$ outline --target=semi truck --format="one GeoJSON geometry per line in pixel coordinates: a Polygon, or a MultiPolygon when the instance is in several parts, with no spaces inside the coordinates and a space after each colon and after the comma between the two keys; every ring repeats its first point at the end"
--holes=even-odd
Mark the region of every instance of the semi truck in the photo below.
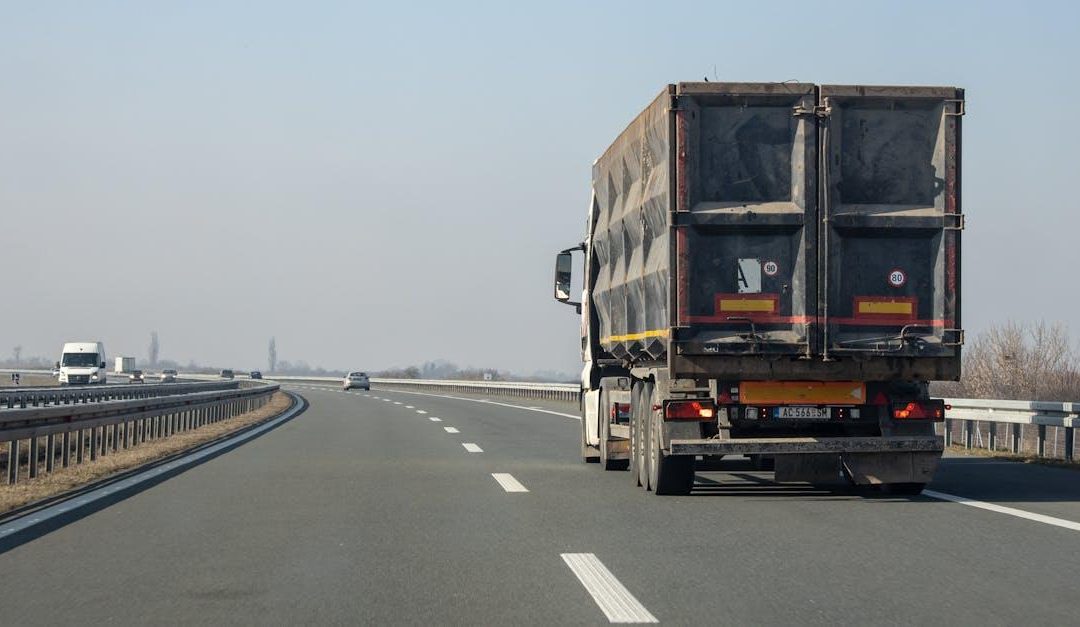
{"type": "Polygon", "coordinates": [[[555,300],[575,306],[581,316],[581,457],[608,470],[629,469],[632,482],[658,495],[690,493],[696,469],[729,456],[748,456],[756,468],[774,471],[776,482],[848,483],[900,494],[918,494],[933,476],[944,447],[937,430],[948,408],[928,393],[930,380],[958,380],[964,335],[960,322],[961,195],[959,185],[964,90],[952,87],[687,82],[669,85],[643,110],[594,163],[585,239],[556,255],[555,300]],[[571,286],[581,285],[581,300],[574,299],[571,286]]]}
{"type": "Polygon", "coordinates": [[[121,374],[129,373],[135,370],[135,358],[128,356],[115,357],[114,373],[121,374]]]}

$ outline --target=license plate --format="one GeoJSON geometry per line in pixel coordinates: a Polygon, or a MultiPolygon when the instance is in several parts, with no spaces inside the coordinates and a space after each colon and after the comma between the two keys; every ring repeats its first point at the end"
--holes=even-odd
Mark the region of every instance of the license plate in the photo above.
{"type": "Polygon", "coordinates": [[[781,419],[805,419],[822,420],[829,419],[830,416],[828,408],[809,407],[797,406],[788,406],[784,407],[779,407],[774,409],[774,417],[781,419]]]}

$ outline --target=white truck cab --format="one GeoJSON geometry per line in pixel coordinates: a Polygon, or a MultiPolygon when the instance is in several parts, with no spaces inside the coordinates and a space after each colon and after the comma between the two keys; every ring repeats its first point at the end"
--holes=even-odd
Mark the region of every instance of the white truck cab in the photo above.
{"type": "Polygon", "coordinates": [[[62,353],[59,363],[59,384],[64,385],[87,384],[105,384],[107,380],[106,373],[106,358],[103,342],[68,342],[63,345],[62,353]]]}

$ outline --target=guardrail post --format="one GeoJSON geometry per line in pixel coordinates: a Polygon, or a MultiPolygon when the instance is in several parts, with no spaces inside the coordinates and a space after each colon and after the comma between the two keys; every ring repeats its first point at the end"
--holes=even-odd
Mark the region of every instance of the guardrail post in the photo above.
{"type": "Polygon", "coordinates": [[[19,457],[19,440],[13,440],[9,442],[8,467],[8,485],[15,485],[18,479],[19,457]]]}
{"type": "Polygon", "coordinates": [[[987,442],[987,450],[992,451],[996,450],[997,444],[997,423],[990,422],[992,423],[988,423],[988,429],[989,427],[987,442]]]}
{"type": "Polygon", "coordinates": [[[39,440],[37,436],[29,438],[29,455],[28,459],[29,473],[29,478],[33,479],[38,476],[38,457],[40,452],[39,448],[39,440]]]}
{"type": "Polygon", "coordinates": [[[972,421],[966,419],[963,423],[963,436],[964,444],[966,449],[970,449],[972,446],[972,421]]]}
{"type": "Polygon", "coordinates": [[[56,454],[56,441],[55,434],[50,433],[46,437],[46,447],[48,451],[46,459],[46,473],[51,473],[54,471],[54,467],[56,454]]]}
{"type": "Polygon", "coordinates": [[[1022,431],[1022,425],[1013,423],[1011,425],[1010,444],[1010,453],[1017,454],[1020,452],[1022,431]]]}
{"type": "Polygon", "coordinates": [[[71,457],[71,451],[70,432],[65,430],[62,435],[61,441],[62,447],[62,451],[61,460],[63,468],[69,468],[71,457]]]}
{"type": "Polygon", "coordinates": [[[97,460],[98,454],[99,438],[98,427],[91,427],[90,457],[91,461],[97,460]]]}
{"type": "Polygon", "coordinates": [[[76,463],[81,465],[84,461],[85,437],[85,429],[77,429],[77,446],[76,463]]]}
{"type": "Polygon", "coordinates": [[[1037,425],[1037,457],[1045,457],[1046,425],[1039,424],[1041,425],[1037,425]]]}
{"type": "Polygon", "coordinates": [[[947,447],[951,446],[953,442],[952,431],[954,419],[946,418],[944,420],[944,431],[943,429],[944,446],[947,447]]]}

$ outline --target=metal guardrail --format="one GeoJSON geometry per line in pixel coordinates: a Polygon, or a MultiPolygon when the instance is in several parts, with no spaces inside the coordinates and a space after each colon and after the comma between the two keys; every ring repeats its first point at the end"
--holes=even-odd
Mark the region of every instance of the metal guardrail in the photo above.
{"type": "Polygon", "coordinates": [[[239,381],[217,381],[211,382],[148,384],[88,385],[58,387],[0,388],[0,410],[19,408],[77,404],[117,400],[139,399],[207,391],[234,389],[239,385],[239,381]]]}
{"type": "Polygon", "coordinates": [[[1075,461],[1076,439],[1075,427],[1080,426],[1080,403],[1071,403],[970,399],[946,399],[951,408],[947,411],[944,432],[946,446],[958,444],[970,449],[976,448],[1069,461],[1075,461]]]}
{"type": "MultiPolygon", "coordinates": [[[[218,422],[263,406],[280,387],[275,384],[258,384],[242,387],[233,382],[225,382],[229,389],[215,389],[169,395],[9,409],[0,412],[0,442],[7,442],[6,475],[9,484],[15,484],[24,465],[29,478],[38,477],[43,462],[45,472],[52,472],[58,458],[65,469],[73,462],[82,463],[88,454],[90,460],[149,441],[156,440],[218,422]],[[24,462],[20,443],[29,440],[24,462]]],[[[180,388],[181,383],[167,387],[180,388]]]]}

